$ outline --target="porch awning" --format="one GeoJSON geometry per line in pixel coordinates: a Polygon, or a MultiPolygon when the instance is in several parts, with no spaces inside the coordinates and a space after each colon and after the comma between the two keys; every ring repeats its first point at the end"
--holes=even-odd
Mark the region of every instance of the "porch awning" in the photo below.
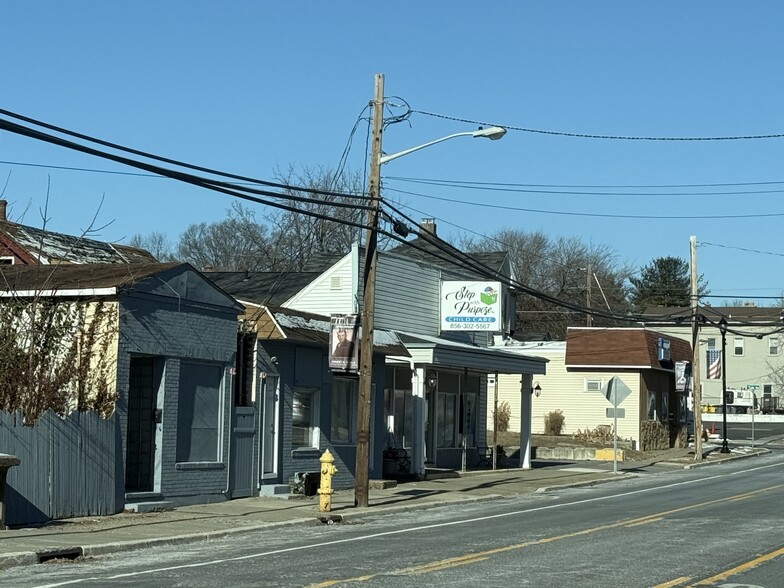
{"type": "MultiPolygon", "coordinates": [[[[399,338],[416,364],[427,364],[446,367],[467,368],[488,373],[523,374],[546,374],[546,364],[550,361],[545,358],[508,351],[502,348],[489,348],[479,347],[430,336],[397,332],[399,338]]],[[[410,358],[399,358],[407,362],[410,358]]],[[[395,360],[394,356],[388,359],[395,360]]]]}

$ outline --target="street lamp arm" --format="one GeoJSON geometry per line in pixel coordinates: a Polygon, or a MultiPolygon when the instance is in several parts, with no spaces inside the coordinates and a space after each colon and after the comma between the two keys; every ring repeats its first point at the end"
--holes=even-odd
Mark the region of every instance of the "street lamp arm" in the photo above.
{"type": "Polygon", "coordinates": [[[506,129],[499,127],[491,127],[484,129],[479,129],[475,131],[460,132],[445,136],[423,144],[395,153],[379,157],[379,165],[433,145],[453,138],[462,136],[485,137],[494,140],[500,139],[506,132],[506,129]]]}

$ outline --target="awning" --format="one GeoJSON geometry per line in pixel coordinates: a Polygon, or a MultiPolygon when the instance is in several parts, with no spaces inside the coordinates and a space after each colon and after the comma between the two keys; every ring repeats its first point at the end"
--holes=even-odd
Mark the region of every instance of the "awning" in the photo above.
{"type": "MultiPolygon", "coordinates": [[[[399,360],[408,362],[412,360],[417,364],[426,364],[454,368],[466,368],[487,373],[524,374],[545,374],[548,359],[541,357],[521,354],[500,348],[479,347],[430,336],[397,332],[398,337],[410,354],[410,358],[400,357],[399,360]]],[[[397,358],[389,357],[390,361],[397,358]]]]}

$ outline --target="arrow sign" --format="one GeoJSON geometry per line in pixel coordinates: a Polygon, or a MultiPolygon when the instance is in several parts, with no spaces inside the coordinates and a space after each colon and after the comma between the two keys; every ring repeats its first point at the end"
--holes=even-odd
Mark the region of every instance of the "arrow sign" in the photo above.
{"type": "Polygon", "coordinates": [[[631,392],[630,388],[618,377],[612,377],[603,387],[601,391],[604,396],[617,408],[619,405],[631,392]]]}

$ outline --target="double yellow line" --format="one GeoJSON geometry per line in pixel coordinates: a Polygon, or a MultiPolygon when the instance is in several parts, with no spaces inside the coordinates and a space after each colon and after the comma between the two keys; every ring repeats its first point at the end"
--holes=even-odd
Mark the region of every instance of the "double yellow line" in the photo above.
{"type": "MultiPolygon", "coordinates": [[[[750,492],[703,502],[631,519],[626,519],[595,527],[526,542],[440,560],[414,566],[349,578],[331,580],[311,585],[311,588],[326,588],[338,584],[364,582],[382,575],[419,575],[484,561],[493,555],[517,550],[621,527],[634,527],[659,521],[668,515],[704,507],[724,502],[744,500],[762,493],[781,488],[784,484],[779,484],[750,492]]],[[[784,548],[782,548],[712,577],[702,580],[693,586],[709,585],[732,575],[751,568],[784,553],[784,548]]],[[[684,576],[653,588],[667,588],[684,585],[693,578],[684,576]]]]}

